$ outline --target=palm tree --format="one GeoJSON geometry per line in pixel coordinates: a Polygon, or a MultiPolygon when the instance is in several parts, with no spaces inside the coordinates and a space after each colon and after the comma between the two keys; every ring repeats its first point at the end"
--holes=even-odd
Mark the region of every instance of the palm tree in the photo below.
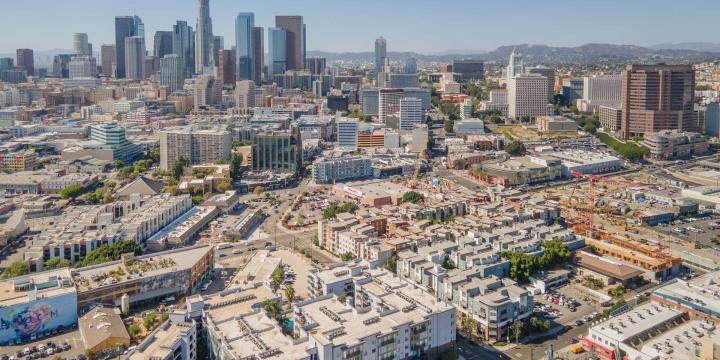
{"type": "Polygon", "coordinates": [[[287,285],[284,291],[284,294],[289,307],[292,307],[295,297],[295,291],[292,285],[287,285]]]}
{"type": "Polygon", "coordinates": [[[516,343],[519,343],[519,337],[521,336],[522,332],[523,325],[522,322],[518,321],[515,321],[511,326],[510,330],[512,331],[516,339],[516,343]]]}

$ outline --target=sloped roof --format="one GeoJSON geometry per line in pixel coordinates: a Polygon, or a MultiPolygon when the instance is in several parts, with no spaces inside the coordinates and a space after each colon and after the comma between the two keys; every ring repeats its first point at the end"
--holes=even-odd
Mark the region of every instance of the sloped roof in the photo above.
{"type": "Polygon", "coordinates": [[[129,196],[133,194],[150,195],[156,195],[163,192],[164,187],[164,183],[163,181],[151,179],[144,176],[140,176],[134,180],[126,185],[117,192],[117,197],[125,197],[129,196]]]}

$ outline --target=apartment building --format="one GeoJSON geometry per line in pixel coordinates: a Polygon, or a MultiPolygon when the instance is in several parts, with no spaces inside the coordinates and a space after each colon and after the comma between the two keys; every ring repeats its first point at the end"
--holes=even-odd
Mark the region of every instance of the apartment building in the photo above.
{"type": "Polygon", "coordinates": [[[334,158],[328,159],[320,158],[313,163],[312,176],[316,183],[321,184],[326,184],[351,180],[359,180],[365,178],[373,177],[372,160],[366,157],[344,157],[342,158],[334,158]]]}
{"type": "Polygon", "coordinates": [[[540,116],[545,116],[550,114],[548,103],[548,79],[542,75],[536,74],[529,74],[525,75],[518,75],[508,80],[508,116],[515,119],[530,118],[534,118],[540,116]]]}
{"type": "Polygon", "coordinates": [[[701,134],[676,130],[664,130],[647,134],[641,143],[649,149],[649,158],[656,160],[671,160],[705,154],[709,148],[709,144],[701,134]]]}
{"type": "Polygon", "coordinates": [[[208,163],[214,162],[216,160],[225,160],[229,157],[232,144],[232,133],[228,130],[221,126],[210,127],[192,126],[179,127],[167,129],[160,131],[160,168],[163,170],[169,170],[180,158],[187,160],[189,165],[208,163]]]}

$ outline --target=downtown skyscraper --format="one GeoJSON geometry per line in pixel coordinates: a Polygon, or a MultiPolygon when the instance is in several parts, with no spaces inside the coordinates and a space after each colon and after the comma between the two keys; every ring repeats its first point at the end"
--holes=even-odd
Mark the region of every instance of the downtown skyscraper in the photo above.
{"type": "Polygon", "coordinates": [[[213,65],[212,46],[213,41],[212,24],[209,7],[209,0],[198,0],[198,13],[196,25],[195,44],[195,70],[198,74],[203,72],[204,67],[213,65]]]}
{"type": "Polygon", "coordinates": [[[173,53],[173,31],[156,31],[154,37],[154,48],[153,55],[159,59],[162,59],[165,55],[173,53]]]}
{"type": "Polygon", "coordinates": [[[253,65],[253,74],[252,78],[258,86],[262,83],[262,77],[264,66],[264,29],[261,27],[252,27],[253,47],[253,51],[252,55],[253,65]]]}
{"type": "Polygon", "coordinates": [[[272,83],[273,81],[273,76],[277,74],[283,74],[287,69],[287,65],[288,61],[287,57],[288,39],[287,31],[280,28],[268,28],[268,71],[267,69],[268,77],[267,82],[272,83]]]}
{"type": "Polygon", "coordinates": [[[190,77],[195,73],[195,34],[192,27],[188,26],[187,22],[178,20],[173,27],[172,49],[172,53],[181,57],[184,69],[185,69],[184,73],[185,78],[190,77]]]}
{"type": "Polygon", "coordinates": [[[115,19],[115,53],[116,57],[115,64],[116,70],[115,72],[116,78],[121,79],[126,77],[125,46],[125,39],[129,37],[138,36],[144,36],[144,26],[138,16],[117,16],[115,19]],[[138,34],[139,30],[143,31],[143,35],[138,34]]]}
{"type": "Polygon", "coordinates": [[[235,25],[236,53],[236,60],[237,64],[236,73],[236,78],[238,81],[245,80],[251,80],[253,76],[253,37],[254,17],[254,13],[239,13],[236,18],[235,25]]]}
{"type": "Polygon", "coordinates": [[[375,69],[376,73],[384,72],[384,64],[387,57],[387,44],[385,39],[381,36],[381,37],[377,38],[375,42],[375,69]]]}
{"type": "Polygon", "coordinates": [[[276,16],[276,27],[285,30],[286,34],[286,62],[287,70],[301,70],[304,68],[306,59],[305,37],[305,27],[302,16],[276,16]]]}

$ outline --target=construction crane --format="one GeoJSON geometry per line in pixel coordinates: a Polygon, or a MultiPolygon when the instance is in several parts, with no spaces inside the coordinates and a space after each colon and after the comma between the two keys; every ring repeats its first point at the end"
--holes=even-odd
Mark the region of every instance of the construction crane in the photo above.
{"type": "Polygon", "coordinates": [[[418,180],[421,170],[422,160],[426,158],[426,155],[424,150],[422,151],[421,151],[416,160],[415,167],[413,175],[411,179],[408,183],[408,185],[411,189],[415,189],[417,185],[418,180]]]}

